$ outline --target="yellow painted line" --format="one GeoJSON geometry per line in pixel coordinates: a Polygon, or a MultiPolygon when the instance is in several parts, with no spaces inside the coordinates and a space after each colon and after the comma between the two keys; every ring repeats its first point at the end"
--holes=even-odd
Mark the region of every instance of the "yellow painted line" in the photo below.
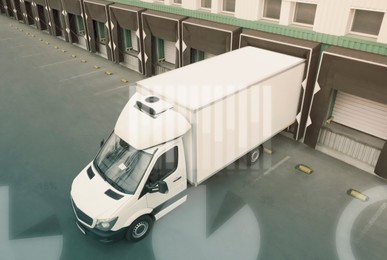
{"type": "Polygon", "coordinates": [[[108,75],[112,75],[113,73],[109,71],[106,71],[105,74],[108,75]]]}
{"type": "Polygon", "coordinates": [[[273,152],[270,148],[264,147],[264,152],[268,154],[272,154],[273,152]]]}
{"type": "Polygon", "coordinates": [[[296,169],[304,173],[309,175],[310,174],[314,171],[309,167],[303,164],[300,164],[296,166],[296,169]]]}
{"type": "Polygon", "coordinates": [[[368,200],[369,199],[368,196],[362,193],[361,192],[354,189],[349,189],[347,192],[347,194],[359,200],[364,202],[368,200]]]}
{"type": "Polygon", "coordinates": [[[100,69],[101,67],[97,65],[94,65],[95,70],[96,69],[100,69]]]}
{"type": "Polygon", "coordinates": [[[128,80],[124,79],[121,79],[121,82],[126,83],[128,83],[128,80]]]}

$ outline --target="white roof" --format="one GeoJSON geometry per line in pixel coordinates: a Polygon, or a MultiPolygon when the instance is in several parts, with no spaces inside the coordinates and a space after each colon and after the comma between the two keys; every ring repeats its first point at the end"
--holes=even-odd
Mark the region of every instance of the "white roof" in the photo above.
{"type": "Polygon", "coordinates": [[[172,71],[139,81],[137,85],[146,89],[155,95],[161,96],[169,102],[182,106],[191,110],[197,110],[256,83],[263,81],[280,73],[304,62],[304,59],[253,47],[245,47],[225,54],[219,55],[206,60],[189,65],[172,71]]]}

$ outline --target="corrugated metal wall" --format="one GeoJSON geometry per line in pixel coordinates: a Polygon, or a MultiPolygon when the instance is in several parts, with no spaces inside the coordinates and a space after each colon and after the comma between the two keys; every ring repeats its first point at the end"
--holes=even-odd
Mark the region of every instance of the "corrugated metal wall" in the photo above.
{"type": "Polygon", "coordinates": [[[340,133],[335,132],[328,128],[322,128],[319,136],[318,143],[333,150],[341,153],[354,159],[362,162],[374,168],[375,167],[381,152],[380,149],[361,142],[355,139],[340,133]]]}

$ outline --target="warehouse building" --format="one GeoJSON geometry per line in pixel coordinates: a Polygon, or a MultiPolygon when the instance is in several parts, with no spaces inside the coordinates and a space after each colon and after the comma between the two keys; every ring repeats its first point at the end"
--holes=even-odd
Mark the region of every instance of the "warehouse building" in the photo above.
{"type": "Polygon", "coordinates": [[[307,64],[304,74],[304,78],[296,122],[287,130],[293,138],[308,145],[372,173],[387,177],[387,77],[387,7],[384,0],[367,1],[363,0],[339,1],[329,0],[132,0],[104,1],[100,0],[0,0],[0,12],[53,35],[147,76],[158,74],[245,46],[253,46],[304,58],[307,64]]]}

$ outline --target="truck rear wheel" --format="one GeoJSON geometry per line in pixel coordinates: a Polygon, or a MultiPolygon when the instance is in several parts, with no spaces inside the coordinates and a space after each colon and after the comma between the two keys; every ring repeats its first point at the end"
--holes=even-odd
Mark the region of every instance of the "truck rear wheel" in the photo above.
{"type": "Polygon", "coordinates": [[[246,164],[247,166],[251,166],[256,163],[261,156],[263,152],[263,146],[261,145],[255,148],[251,151],[245,155],[246,164]]]}
{"type": "Polygon", "coordinates": [[[135,242],[139,241],[146,237],[147,235],[150,231],[153,225],[153,219],[148,215],[144,215],[135,220],[129,227],[126,234],[126,239],[130,241],[135,242]]]}

